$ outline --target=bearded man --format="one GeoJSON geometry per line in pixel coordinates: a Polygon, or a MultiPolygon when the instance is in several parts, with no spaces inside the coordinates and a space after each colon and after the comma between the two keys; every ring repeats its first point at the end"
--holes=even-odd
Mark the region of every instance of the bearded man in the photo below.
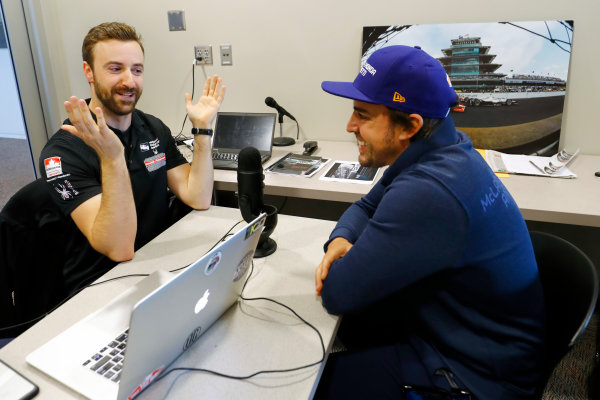
{"type": "Polygon", "coordinates": [[[111,22],[92,27],[84,39],[82,48],[83,70],[91,90],[91,99],[83,100],[74,96],[64,103],[68,118],[57,133],[51,137],[41,153],[39,164],[41,175],[47,182],[54,199],[67,220],[68,239],[64,249],[67,259],[63,267],[63,274],[67,288],[72,291],[104,273],[116,263],[132,259],[134,252],[165,229],[170,224],[169,211],[170,191],[185,204],[194,209],[205,209],[210,206],[213,186],[213,173],[211,155],[211,123],[219,108],[225,93],[225,88],[218,76],[206,80],[201,99],[194,105],[189,94],[185,95],[187,113],[193,126],[194,142],[193,163],[189,164],[179,151],[168,127],[157,118],[135,108],[142,93],[144,73],[144,49],[140,37],[133,27],[123,23],[111,22]]]}

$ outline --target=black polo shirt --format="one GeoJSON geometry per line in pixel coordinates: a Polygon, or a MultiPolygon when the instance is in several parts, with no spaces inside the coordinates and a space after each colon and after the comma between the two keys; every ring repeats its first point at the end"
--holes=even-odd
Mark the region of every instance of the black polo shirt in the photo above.
{"type": "MultiPolygon", "coordinates": [[[[145,244],[168,227],[169,219],[167,181],[167,170],[186,163],[185,159],[178,150],[169,128],[157,118],[134,109],[130,128],[124,132],[111,128],[120,139],[125,147],[124,153],[130,176],[137,215],[137,233],[135,243],[136,250],[145,244]]],[[[100,164],[99,158],[94,150],[77,137],[63,130],[59,130],[48,142],[42,151],[39,162],[41,176],[46,179],[53,198],[65,216],[69,216],[74,209],[87,200],[102,192],[100,164]]],[[[116,264],[94,250],[69,217],[70,239],[68,244],[70,257],[64,268],[64,275],[68,286],[72,289],[81,283],[99,275],[116,264]]],[[[64,124],[71,124],[68,119],[64,124]]]]}

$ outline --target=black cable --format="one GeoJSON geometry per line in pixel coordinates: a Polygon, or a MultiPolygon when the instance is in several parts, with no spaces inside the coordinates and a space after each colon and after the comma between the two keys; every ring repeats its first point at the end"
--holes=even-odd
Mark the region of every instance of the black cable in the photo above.
{"type": "MultiPolygon", "coordinates": [[[[174,371],[203,372],[230,379],[244,380],[249,379],[258,375],[267,374],[292,372],[312,367],[321,363],[325,360],[326,352],[322,336],[316,327],[304,319],[295,311],[290,307],[280,302],[266,297],[249,298],[243,297],[243,292],[249,280],[253,273],[254,265],[252,260],[251,270],[242,287],[242,293],[239,298],[245,301],[257,301],[261,300],[271,302],[287,309],[306,325],[316,332],[320,341],[322,354],[320,360],[301,366],[276,370],[263,370],[242,376],[236,376],[223,373],[216,371],[200,368],[179,367],[171,369],[158,377],[155,381],[158,381],[174,371]]],[[[56,309],[79,292],[91,286],[95,286],[116,280],[128,277],[143,276],[148,276],[148,274],[129,274],[90,284],[79,289],[52,309],[43,315],[33,320],[8,327],[0,328],[0,331],[14,328],[35,321],[44,317],[56,309]]],[[[235,223],[205,254],[209,252],[222,241],[231,235],[231,231],[239,224],[244,221],[242,220],[235,223]]],[[[173,270],[169,272],[174,272],[189,266],[189,265],[173,270]]]]}
{"type": "MultiPolygon", "coordinates": [[[[51,309],[39,316],[27,321],[12,325],[3,327],[0,327],[0,332],[18,328],[38,321],[45,317],[49,314],[54,311],[77,294],[87,288],[110,282],[116,280],[131,277],[146,277],[150,274],[129,274],[107,279],[103,281],[88,284],[82,287],[76,289],[64,299],[51,309]]],[[[210,249],[205,252],[205,254],[209,252],[221,242],[229,236],[230,236],[233,229],[244,220],[240,220],[233,225],[210,249]]],[[[191,264],[169,271],[170,272],[175,272],[190,266],[191,264]]]]}
{"type": "Polygon", "coordinates": [[[281,205],[278,209],[278,213],[281,213],[287,203],[287,202],[289,198],[290,197],[286,196],[283,201],[281,205]]]}
{"type": "Polygon", "coordinates": [[[0,327],[0,332],[24,326],[25,325],[36,322],[47,316],[49,314],[54,311],[80,292],[89,287],[98,285],[119,279],[131,277],[145,277],[150,274],[129,274],[109,279],[103,281],[89,284],[77,289],[60,302],[50,310],[46,312],[39,316],[27,321],[10,326],[0,327]]]}
{"type": "Polygon", "coordinates": [[[554,44],[559,48],[564,51],[570,53],[570,50],[564,49],[559,43],[567,44],[567,45],[571,46],[571,44],[572,43],[561,40],[552,38],[551,36],[547,37],[543,35],[523,27],[510,22],[502,22],[503,24],[507,24],[526,31],[533,34],[541,37],[544,39],[549,41],[554,44]]]}
{"type": "MultiPolygon", "coordinates": [[[[209,252],[213,249],[220,243],[233,234],[230,233],[236,226],[245,221],[243,220],[239,220],[241,221],[236,222],[223,236],[209,249],[203,254],[205,254],[209,252]]],[[[176,272],[180,270],[184,269],[190,266],[192,264],[188,264],[188,265],[172,270],[168,271],[171,272],[176,272]]]]}
{"type": "Polygon", "coordinates": [[[202,368],[182,367],[176,367],[169,370],[155,379],[155,383],[175,371],[196,372],[202,372],[225,378],[240,380],[244,380],[249,379],[258,375],[267,374],[292,372],[312,367],[321,363],[325,360],[326,352],[322,336],[316,327],[315,327],[303,318],[291,308],[284,304],[272,299],[264,297],[250,298],[243,297],[243,292],[249,280],[253,273],[254,268],[254,264],[252,260],[251,270],[244,283],[240,297],[243,301],[256,301],[260,300],[269,301],[279,305],[285,308],[291,312],[306,325],[316,332],[320,341],[322,352],[321,359],[312,363],[296,367],[274,370],[262,370],[246,375],[239,376],[231,375],[216,371],[202,368]]]}
{"type": "MultiPolygon", "coordinates": [[[[183,132],[184,127],[188,117],[187,111],[182,124],[180,132],[174,138],[176,142],[182,142],[185,140],[190,139],[190,138],[184,135],[183,132]]],[[[192,93],[191,91],[192,101],[193,101],[195,89],[195,60],[192,65],[192,93]]]]}

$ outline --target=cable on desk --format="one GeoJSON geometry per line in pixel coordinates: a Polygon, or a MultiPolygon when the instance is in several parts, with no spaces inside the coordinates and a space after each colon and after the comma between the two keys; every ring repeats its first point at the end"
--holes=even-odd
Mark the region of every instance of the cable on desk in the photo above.
{"type": "MultiPolygon", "coordinates": [[[[58,308],[77,294],[87,288],[110,282],[116,280],[131,277],[146,277],[150,274],[129,274],[107,279],[103,281],[88,284],[80,288],[76,288],[74,292],[69,295],[50,310],[42,314],[27,321],[12,325],[0,327],[0,332],[9,330],[39,321],[58,308]]],[[[240,220],[233,225],[210,249],[205,252],[205,254],[209,252],[221,242],[225,240],[227,237],[232,235],[231,231],[244,220],[240,220]]],[[[169,271],[170,272],[175,272],[190,266],[191,264],[169,271]]]]}
{"type": "MultiPolygon", "coordinates": [[[[209,252],[215,248],[218,244],[224,241],[228,237],[233,235],[231,232],[236,226],[245,221],[243,220],[239,220],[241,221],[236,222],[223,236],[209,249],[203,254],[205,254],[209,252]]],[[[192,264],[188,264],[188,265],[172,270],[168,271],[171,272],[176,272],[180,270],[184,269],[190,266],[192,264]]]]}
{"type": "Polygon", "coordinates": [[[127,275],[110,278],[104,281],[89,284],[77,289],[60,302],[50,310],[30,320],[21,323],[15,324],[10,326],[0,327],[0,332],[8,330],[39,321],[58,308],[77,294],[85,289],[89,287],[98,285],[112,281],[124,278],[133,277],[145,277],[150,274],[129,274],[127,275]]]}
{"type": "Polygon", "coordinates": [[[312,363],[296,367],[273,370],[261,370],[247,375],[237,376],[203,368],[181,367],[172,368],[154,380],[159,381],[172,372],[176,371],[197,372],[202,372],[221,377],[238,380],[244,380],[249,379],[258,375],[267,374],[292,372],[312,367],[321,363],[325,360],[326,352],[322,336],[316,327],[315,327],[303,318],[290,307],[282,303],[272,299],[264,297],[252,298],[247,298],[243,296],[243,292],[254,270],[254,263],[252,262],[250,274],[247,277],[242,289],[241,299],[245,301],[256,301],[260,300],[269,301],[279,305],[285,308],[291,312],[306,325],[316,332],[320,341],[322,352],[321,359],[312,363]]]}

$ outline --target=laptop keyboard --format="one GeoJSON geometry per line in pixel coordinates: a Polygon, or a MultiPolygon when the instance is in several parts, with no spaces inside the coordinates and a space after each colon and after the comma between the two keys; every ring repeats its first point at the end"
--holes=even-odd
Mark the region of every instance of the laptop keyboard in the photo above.
{"type": "Polygon", "coordinates": [[[238,154],[236,153],[221,153],[213,152],[212,155],[213,160],[232,161],[238,162],[238,154]]]}
{"type": "Polygon", "coordinates": [[[123,364],[122,363],[124,358],[129,330],[127,329],[93,355],[84,361],[82,365],[89,368],[98,374],[117,383],[120,381],[120,375],[123,364]]]}

